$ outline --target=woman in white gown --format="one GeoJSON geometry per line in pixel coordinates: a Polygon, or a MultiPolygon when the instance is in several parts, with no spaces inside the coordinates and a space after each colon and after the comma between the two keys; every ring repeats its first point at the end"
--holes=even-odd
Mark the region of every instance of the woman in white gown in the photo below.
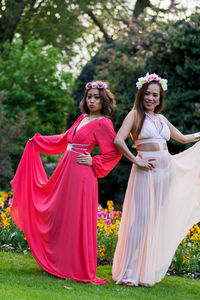
{"type": "Polygon", "coordinates": [[[167,271],[177,247],[188,231],[194,224],[200,221],[200,141],[187,150],[173,156],[168,153],[166,141],[171,138],[182,143],[189,143],[199,140],[200,132],[192,134],[184,135],[177,129],[161,114],[164,100],[164,92],[167,88],[167,80],[159,78],[156,74],[148,74],[144,77],[140,78],[136,84],[139,90],[136,95],[134,106],[125,119],[115,139],[115,144],[124,155],[133,164],[126,192],[123,208],[122,218],[119,231],[119,236],[114,258],[112,272],[114,281],[118,284],[123,284],[135,286],[141,285],[150,286],[161,280],[167,271]],[[125,142],[129,132],[136,145],[138,154],[136,158],[128,148],[125,142]]]}

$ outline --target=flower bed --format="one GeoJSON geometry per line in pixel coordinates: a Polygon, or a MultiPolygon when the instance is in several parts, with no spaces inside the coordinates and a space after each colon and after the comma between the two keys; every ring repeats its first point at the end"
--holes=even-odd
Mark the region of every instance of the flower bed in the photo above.
{"type": "Polygon", "coordinates": [[[10,214],[10,210],[12,202],[13,192],[11,191],[7,193],[0,191],[0,249],[7,249],[14,250],[18,252],[23,252],[25,253],[29,248],[26,240],[22,231],[17,228],[17,227],[11,218],[10,214]]]}
{"type": "Polygon", "coordinates": [[[176,251],[171,264],[170,269],[172,272],[180,274],[186,274],[184,273],[191,275],[195,277],[200,277],[200,224],[195,224],[188,233],[187,235],[180,244],[176,251]]]}
{"type": "MultiPolygon", "coordinates": [[[[112,263],[113,256],[117,241],[120,222],[121,216],[121,211],[114,211],[113,201],[108,201],[107,204],[108,208],[106,209],[99,208],[97,225],[98,247],[98,258],[99,262],[106,260],[108,263],[112,263]]],[[[194,277],[200,277],[200,227],[197,223],[188,233],[186,237],[180,244],[176,251],[169,269],[171,274],[188,274],[194,277]]]]}
{"type": "Polygon", "coordinates": [[[117,241],[118,237],[118,232],[120,223],[121,215],[121,211],[114,211],[113,202],[114,201],[108,201],[107,204],[108,208],[103,210],[101,206],[99,206],[97,225],[97,255],[100,260],[101,261],[105,260],[109,263],[112,263],[113,256],[117,241]]]}
{"type": "MultiPolygon", "coordinates": [[[[112,264],[113,257],[118,237],[118,233],[121,217],[121,211],[115,211],[113,201],[107,201],[107,209],[103,209],[100,205],[98,210],[97,229],[97,251],[98,261],[100,264],[107,263],[112,264]]],[[[176,251],[169,269],[170,273],[181,274],[188,274],[194,277],[200,277],[200,227],[197,223],[188,233],[187,235],[180,244],[176,251]]],[[[25,253],[28,249],[28,245],[23,233],[23,232],[18,229],[10,217],[10,208],[11,206],[13,193],[0,192],[0,249],[9,249],[25,253]]]]}

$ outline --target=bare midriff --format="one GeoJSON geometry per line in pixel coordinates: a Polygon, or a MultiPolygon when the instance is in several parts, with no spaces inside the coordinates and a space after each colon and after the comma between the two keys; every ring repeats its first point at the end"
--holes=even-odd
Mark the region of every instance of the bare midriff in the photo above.
{"type": "Polygon", "coordinates": [[[143,144],[137,145],[137,151],[160,151],[161,149],[162,146],[162,148],[163,150],[167,150],[167,144],[163,143],[163,145],[162,143],[160,148],[160,145],[159,143],[147,143],[143,144]]]}

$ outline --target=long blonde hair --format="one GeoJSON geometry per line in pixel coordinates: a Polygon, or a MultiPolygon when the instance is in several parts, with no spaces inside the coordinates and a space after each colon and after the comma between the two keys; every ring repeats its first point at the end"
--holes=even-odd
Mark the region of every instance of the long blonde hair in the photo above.
{"type": "Polygon", "coordinates": [[[163,110],[164,104],[164,93],[162,88],[160,84],[156,81],[151,81],[150,83],[146,82],[148,83],[143,84],[142,88],[138,90],[135,97],[133,109],[134,117],[133,126],[132,131],[134,140],[135,139],[137,139],[139,135],[143,125],[145,117],[145,109],[143,103],[144,96],[147,89],[150,84],[155,83],[159,85],[160,89],[160,94],[159,105],[156,106],[154,111],[155,113],[159,113],[163,110]]]}

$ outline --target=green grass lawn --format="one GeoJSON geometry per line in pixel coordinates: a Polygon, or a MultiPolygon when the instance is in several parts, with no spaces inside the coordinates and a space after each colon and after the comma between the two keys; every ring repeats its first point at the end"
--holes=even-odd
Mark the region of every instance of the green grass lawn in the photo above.
{"type": "Polygon", "coordinates": [[[43,271],[37,264],[30,253],[26,255],[17,254],[8,252],[0,252],[0,300],[19,299],[42,299],[40,300],[63,299],[81,300],[98,299],[108,300],[112,299],[137,300],[143,299],[148,300],[154,299],[187,300],[200,300],[200,280],[187,278],[165,276],[165,278],[159,283],[152,287],[147,288],[143,287],[132,287],[117,285],[113,282],[111,275],[111,266],[100,266],[97,270],[97,276],[103,278],[107,278],[110,283],[100,286],[91,284],[80,283],[69,280],[64,280],[43,273],[43,271]],[[66,287],[71,289],[64,288],[66,287]]]}

